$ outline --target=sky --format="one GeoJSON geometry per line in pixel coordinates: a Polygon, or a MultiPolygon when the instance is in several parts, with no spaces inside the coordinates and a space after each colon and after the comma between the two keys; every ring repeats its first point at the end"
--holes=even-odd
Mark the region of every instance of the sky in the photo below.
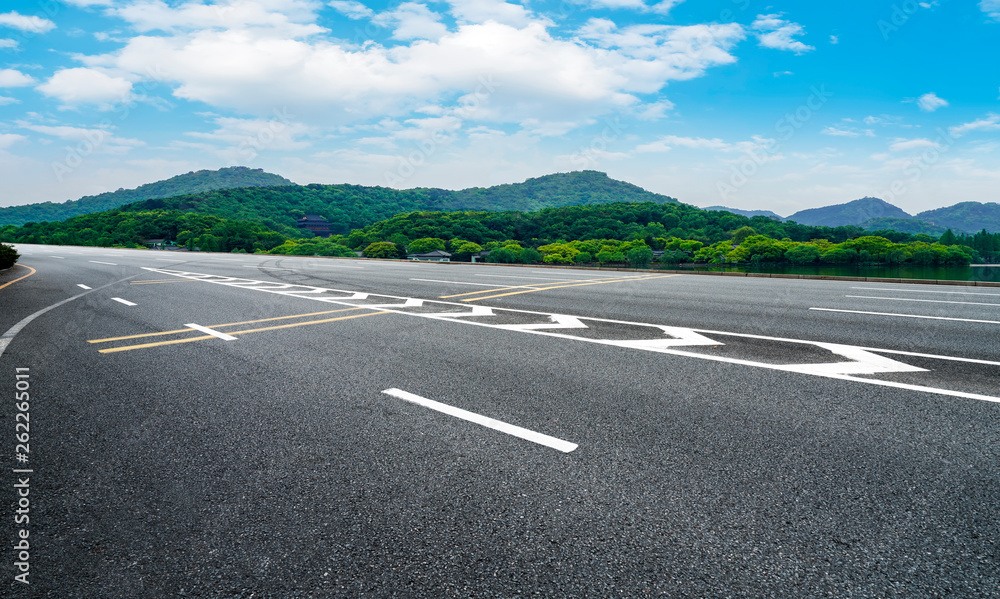
{"type": "Polygon", "coordinates": [[[194,170],[240,165],[264,169],[300,183],[331,183],[457,189],[517,182],[556,172],[595,170],[694,205],[770,210],[782,215],[874,195],[913,214],[963,201],[1000,201],[1000,0],[845,0],[838,2],[723,0],[469,0],[364,2],[351,0],[7,0],[0,5],[0,206],[67,200],[147,183],[194,170]]]}

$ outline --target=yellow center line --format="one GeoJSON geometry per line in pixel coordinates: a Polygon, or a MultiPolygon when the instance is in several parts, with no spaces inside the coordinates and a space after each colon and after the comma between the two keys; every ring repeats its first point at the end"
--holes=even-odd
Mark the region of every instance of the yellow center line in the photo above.
{"type": "Polygon", "coordinates": [[[520,285],[518,286],[510,286],[498,288],[482,290],[458,294],[449,295],[443,296],[439,296],[439,299],[444,299],[449,298],[460,297],[468,295],[473,295],[478,294],[495,292],[500,291],[505,291],[513,289],[522,289],[527,286],[520,285]]]}
{"type": "MultiPolygon", "coordinates": [[[[273,321],[308,317],[361,309],[364,307],[356,307],[350,308],[301,314],[261,319],[214,325],[207,325],[211,328],[216,328],[273,321]]],[[[194,329],[187,328],[175,330],[153,333],[133,335],[92,340],[88,340],[88,343],[99,343],[141,338],[194,332],[194,329]]]]}
{"type": "Polygon", "coordinates": [[[517,291],[492,295],[484,297],[463,299],[462,302],[469,302],[502,297],[519,294],[530,293],[540,291],[570,287],[633,281],[642,281],[651,279],[675,277],[681,275],[673,274],[666,275],[650,276],[635,278],[628,278],[605,280],[593,282],[579,283],[552,286],[530,290],[517,291]]]}
{"type": "Polygon", "coordinates": [[[38,272],[33,268],[16,262],[15,266],[21,266],[25,268],[28,268],[31,272],[23,276],[8,282],[0,286],[0,290],[4,289],[4,288],[28,277],[38,272]]]}
{"type": "MultiPolygon", "coordinates": [[[[370,316],[382,314],[392,314],[393,312],[380,311],[363,314],[295,323],[247,330],[229,332],[230,335],[236,335],[288,328],[309,325],[333,322],[370,316]]],[[[183,343],[216,338],[210,335],[196,337],[128,346],[124,346],[99,350],[99,353],[112,353],[167,345],[183,343]]]]}

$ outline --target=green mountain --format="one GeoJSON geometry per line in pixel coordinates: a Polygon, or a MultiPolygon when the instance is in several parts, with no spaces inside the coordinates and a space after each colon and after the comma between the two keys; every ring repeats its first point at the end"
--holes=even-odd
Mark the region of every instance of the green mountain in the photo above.
{"type": "Polygon", "coordinates": [[[153,198],[163,198],[209,191],[218,189],[294,185],[291,181],[277,175],[267,173],[260,169],[252,169],[245,167],[230,167],[217,170],[201,170],[180,175],[161,181],[147,184],[128,190],[124,189],[61,203],[48,202],[0,208],[0,226],[9,224],[20,225],[30,222],[61,221],[74,216],[110,210],[131,203],[153,198]]]}
{"type": "Polygon", "coordinates": [[[785,219],[772,211],[766,210],[746,210],[731,208],[723,206],[711,206],[704,208],[704,210],[717,211],[724,211],[744,216],[751,218],[757,216],[762,216],[783,222],[785,219]]]}
{"type": "Polygon", "coordinates": [[[938,237],[946,231],[946,228],[938,226],[924,220],[917,218],[876,218],[863,222],[860,226],[868,231],[884,231],[888,230],[913,234],[926,234],[934,237],[938,237]]]}
{"type": "Polygon", "coordinates": [[[956,204],[951,206],[923,212],[915,216],[920,219],[946,229],[950,229],[954,232],[976,233],[985,229],[990,232],[1000,232],[1000,203],[983,203],[970,201],[956,204]]]}
{"type": "Polygon", "coordinates": [[[678,204],[676,199],[647,191],[637,186],[609,178],[606,174],[594,171],[578,171],[533,178],[521,183],[454,191],[430,188],[401,190],[345,184],[268,187],[244,189],[223,189],[185,196],[147,200],[121,207],[127,211],[174,210],[211,214],[224,218],[257,222],[289,236],[300,237],[306,235],[297,228],[295,220],[306,214],[316,214],[327,218],[333,233],[341,235],[402,213],[418,211],[532,211],[549,207],[603,204],[614,202],[652,202],[658,204],[678,204]]]}
{"type": "Polygon", "coordinates": [[[828,226],[832,227],[848,225],[857,225],[876,218],[888,218],[903,219],[912,218],[909,214],[897,207],[878,198],[868,197],[846,203],[800,211],[788,217],[788,220],[812,226],[828,226]]]}

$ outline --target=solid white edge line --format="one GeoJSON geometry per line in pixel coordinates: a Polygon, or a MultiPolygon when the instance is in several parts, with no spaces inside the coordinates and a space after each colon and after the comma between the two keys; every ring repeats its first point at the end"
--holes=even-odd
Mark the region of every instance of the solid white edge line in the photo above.
{"type": "Polygon", "coordinates": [[[92,288],[86,285],[82,284],[78,284],[77,286],[83,289],[88,290],[92,289],[92,288]]]}
{"type": "Polygon", "coordinates": [[[901,317],[942,320],[977,323],[1000,324],[1000,321],[956,318],[952,317],[944,317],[920,315],[875,312],[838,309],[832,309],[811,307],[809,310],[818,311],[872,315],[901,317]]]}
{"type": "Polygon", "coordinates": [[[216,337],[226,341],[230,341],[237,340],[237,337],[232,336],[194,323],[189,323],[184,325],[185,326],[216,337]]]}
{"type": "Polygon", "coordinates": [[[845,295],[845,298],[870,299],[913,302],[955,304],[968,305],[989,306],[1000,307],[1000,304],[996,303],[972,302],[941,300],[937,300],[910,298],[900,298],[869,296],[863,296],[845,295]]]}
{"type": "Polygon", "coordinates": [[[121,303],[127,306],[136,306],[137,304],[121,298],[115,297],[110,298],[114,301],[121,303]]]}
{"type": "Polygon", "coordinates": [[[383,391],[383,393],[416,404],[520,438],[552,448],[568,454],[578,448],[576,444],[510,424],[432,400],[395,388],[391,388],[383,391]]]}

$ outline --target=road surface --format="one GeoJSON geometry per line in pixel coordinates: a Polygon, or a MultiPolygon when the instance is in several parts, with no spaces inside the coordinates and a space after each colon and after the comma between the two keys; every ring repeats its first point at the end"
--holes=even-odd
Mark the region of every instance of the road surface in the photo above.
{"type": "Polygon", "coordinates": [[[21,245],[21,265],[0,274],[0,384],[5,445],[3,595],[12,597],[998,597],[1000,589],[1000,288],[720,277],[624,272],[21,245]]]}

